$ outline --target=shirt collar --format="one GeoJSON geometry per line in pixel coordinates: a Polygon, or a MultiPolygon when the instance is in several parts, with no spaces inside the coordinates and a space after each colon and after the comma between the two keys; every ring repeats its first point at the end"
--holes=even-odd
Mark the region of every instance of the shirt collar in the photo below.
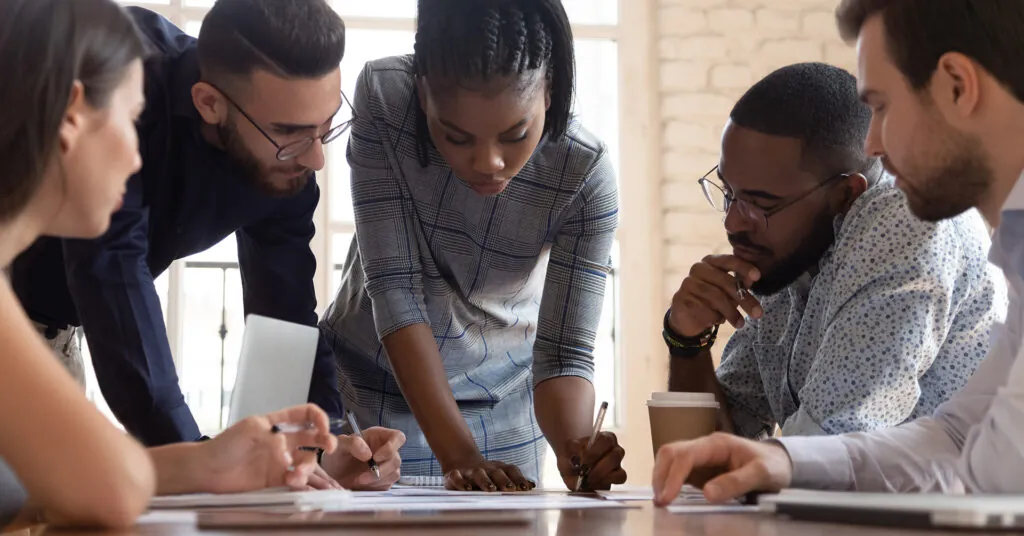
{"type": "Polygon", "coordinates": [[[1005,202],[1001,210],[1003,212],[1014,210],[1024,210],[1024,173],[1022,173],[1005,202]]]}

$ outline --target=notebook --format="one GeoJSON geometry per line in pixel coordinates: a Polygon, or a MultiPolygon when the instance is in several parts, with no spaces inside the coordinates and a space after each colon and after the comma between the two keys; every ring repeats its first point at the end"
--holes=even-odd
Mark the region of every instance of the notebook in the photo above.
{"type": "Polygon", "coordinates": [[[399,485],[407,486],[430,487],[445,487],[445,480],[443,476],[401,476],[398,481],[399,485]]]}

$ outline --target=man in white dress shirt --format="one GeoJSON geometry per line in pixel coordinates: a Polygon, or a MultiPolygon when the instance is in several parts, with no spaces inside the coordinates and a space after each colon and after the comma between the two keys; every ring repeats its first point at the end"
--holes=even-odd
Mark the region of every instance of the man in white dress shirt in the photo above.
{"type": "Polygon", "coordinates": [[[1005,324],[997,326],[989,355],[963,389],[929,416],[897,427],[872,432],[822,437],[793,437],[759,443],[725,434],[665,446],[658,454],[653,477],[657,503],[670,503],[695,467],[725,467],[725,472],[704,485],[706,498],[719,502],[754,490],[775,491],[788,487],[869,491],[924,491],[998,493],[1024,493],[1024,358],[1019,359],[1024,335],[1024,50],[1024,0],[843,0],[836,13],[843,38],[857,41],[859,92],[874,113],[865,151],[883,158],[917,217],[931,221],[949,218],[976,206],[995,230],[990,260],[1003,271],[1009,286],[1010,304],[1005,324]]]}

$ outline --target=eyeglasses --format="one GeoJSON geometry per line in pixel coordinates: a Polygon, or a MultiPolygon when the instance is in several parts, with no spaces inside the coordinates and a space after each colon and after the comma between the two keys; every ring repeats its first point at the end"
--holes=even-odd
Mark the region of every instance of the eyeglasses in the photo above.
{"type": "Polygon", "coordinates": [[[277,149],[276,158],[280,161],[287,161],[300,156],[310,149],[318,139],[323,146],[337,139],[350,128],[356,117],[352,106],[344,92],[340,92],[343,102],[334,115],[341,111],[341,106],[347,106],[350,112],[350,119],[332,127],[321,135],[307,137],[281,145],[272,137],[239,105],[225,92],[211,83],[206,83],[222,94],[229,103],[233,106],[277,149]]]}
{"type": "Polygon", "coordinates": [[[749,221],[754,221],[764,225],[763,229],[767,229],[769,218],[809,196],[815,192],[843,178],[849,177],[851,173],[844,173],[833,175],[807,191],[787,199],[780,200],[778,204],[770,209],[766,209],[746,200],[738,198],[732,193],[727,191],[707,177],[717,171],[719,166],[715,166],[698,181],[708,202],[718,211],[727,214],[734,205],[742,216],[749,221]]]}

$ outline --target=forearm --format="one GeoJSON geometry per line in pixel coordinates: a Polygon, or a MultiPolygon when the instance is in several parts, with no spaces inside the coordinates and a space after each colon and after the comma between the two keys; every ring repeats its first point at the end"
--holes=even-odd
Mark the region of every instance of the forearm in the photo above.
{"type": "Polygon", "coordinates": [[[719,415],[719,429],[731,433],[736,429],[731,417],[729,404],[716,375],[710,349],[703,349],[700,354],[693,358],[669,357],[669,391],[678,392],[713,393],[720,406],[719,415]]]}
{"type": "Polygon", "coordinates": [[[456,463],[483,458],[453,396],[433,334],[427,324],[415,324],[401,329],[385,337],[382,341],[387,353],[398,384],[412,412],[443,469],[447,471],[456,463]]]}
{"type": "Polygon", "coordinates": [[[213,491],[207,483],[210,468],[203,467],[202,443],[181,443],[149,448],[148,452],[153,462],[156,472],[156,495],[171,495],[189,493],[209,492],[213,491]]]}
{"type": "Polygon", "coordinates": [[[535,387],[535,412],[539,426],[557,456],[564,458],[569,441],[590,436],[593,432],[595,397],[593,385],[583,378],[572,376],[551,378],[539,384],[535,387]]]}

